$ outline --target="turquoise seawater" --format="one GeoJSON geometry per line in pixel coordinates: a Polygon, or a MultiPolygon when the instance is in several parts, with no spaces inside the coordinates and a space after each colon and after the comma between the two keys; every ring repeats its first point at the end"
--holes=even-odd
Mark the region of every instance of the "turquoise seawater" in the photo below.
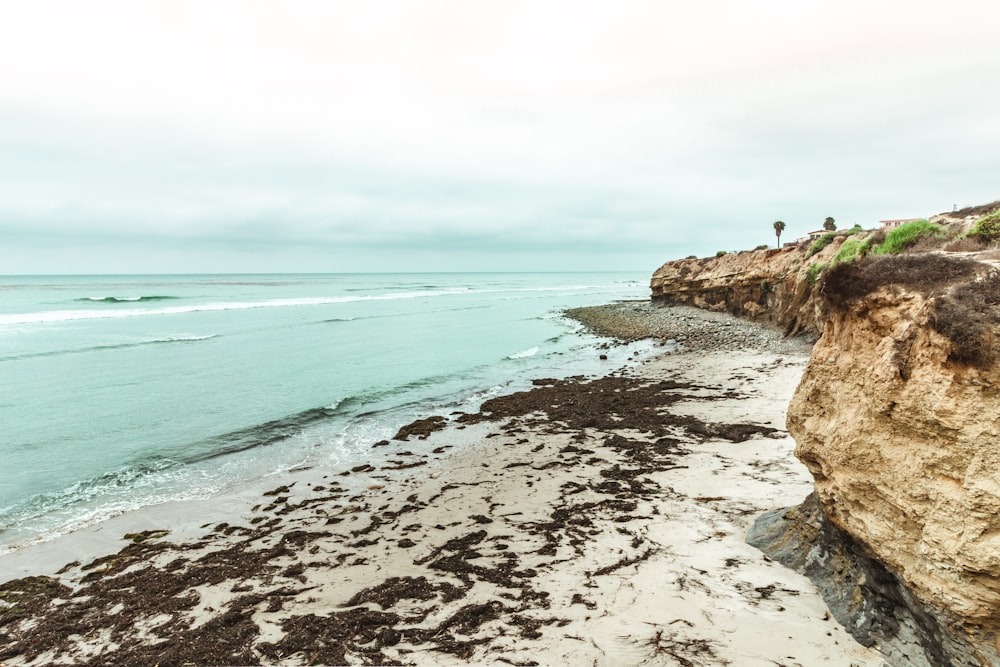
{"type": "Polygon", "coordinates": [[[327,466],[334,470],[364,462],[375,440],[391,437],[399,426],[421,416],[473,409],[486,397],[526,387],[531,378],[597,372],[610,366],[597,360],[596,340],[560,314],[564,308],[648,297],[648,274],[385,274],[0,277],[0,550],[63,532],[125,511],[174,499],[205,497],[295,466],[327,466]]]}

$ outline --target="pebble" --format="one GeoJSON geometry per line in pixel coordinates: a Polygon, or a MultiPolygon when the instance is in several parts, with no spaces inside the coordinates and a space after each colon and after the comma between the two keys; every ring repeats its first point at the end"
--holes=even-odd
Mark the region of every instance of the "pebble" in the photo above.
{"type": "Polygon", "coordinates": [[[673,306],[650,301],[629,301],[598,306],[569,309],[564,314],[582,323],[593,333],[614,338],[621,342],[630,342],[643,339],[654,339],[663,344],[676,344],[681,351],[750,350],[808,353],[814,341],[804,337],[786,338],[776,327],[739,318],[729,314],[703,310],[687,306],[673,306]]]}

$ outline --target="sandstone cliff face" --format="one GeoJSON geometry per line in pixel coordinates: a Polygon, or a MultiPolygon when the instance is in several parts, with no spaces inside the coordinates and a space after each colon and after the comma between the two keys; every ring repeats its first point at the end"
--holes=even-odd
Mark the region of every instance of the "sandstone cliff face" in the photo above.
{"type": "MultiPolygon", "coordinates": [[[[912,283],[893,279],[857,298],[854,282],[840,282],[841,293],[825,279],[812,284],[808,278],[811,264],[828,264],[846,239],[840,236],[820,252],[808,257],[809,245],[668,262],[651,279],[652,299],[701,307],[774,323],[789,333],[808,332],[820,336],[788,412],[787,427],[797,444],[796,453],[815,477],[815,493],[801,506],[763,516],[747,538],[774,558],[808,574],[817,583],[835,616],[862,642],[882,649],[890,665],[1000,665],[1000,360],[973,363],[955,351],[965,323],[942,322],[969,293],[956,291],[956,283],[925,285],[919,275],[912,283]],[[833,294],[851,293],[850,298],[830,299],[833,294]]],[[[970,329],[983,330],[994,357],[1000,357],[1000,288],[994,287],[985,307],[993,310],[970,329]]],[[[921,256],[905,256],[896,261],[912,274],[923,268],[921,256]]],[[[977,263],[973,277],[961,277],[966,287],[997,267],[977,263]]],[[[958,255],[933,253],[939,264],[958,255]]]]}
{"type": "MultiPolygon", "coordinates": [[[[839,234],[831,243],[809,257],[810,242],[784,248],[730,253],[717,257],[684,259],[667,262],[654,272],[650,285],[652,299],[718,311],[726,311],[738,316],[774,324],[790,335],[805,333],[817,338],[822,330],[821,313],[814,298],[815,287],[808,278],[810,265],[828,263],[849,236],[839,234]]],[[[855,238],[865,238],[866,233],[862,232],[855,238]]]]}
{"type": "Polygon", "coordinates": [[[923,602],[942,612],[937,617],[954,641],[967,637],[968,645],[947,655],[959,664],[1000,664],[997,652],[1000,627],[1000,393],[1000,368],[976,368],[950,361],[951,341],[934,331],[928,295],[887,287],[829,316],[788,412],[787,427],[797,443],[796,454],[814,474],[816,495],[825,517],[864,545],[923,602]]]}

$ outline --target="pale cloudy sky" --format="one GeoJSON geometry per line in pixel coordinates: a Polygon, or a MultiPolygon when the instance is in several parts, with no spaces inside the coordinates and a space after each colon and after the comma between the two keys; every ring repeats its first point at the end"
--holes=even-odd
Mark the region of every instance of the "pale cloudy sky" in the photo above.
{"type": "Polygon", "coordinates": [[[843,224],[873,225],[880,218],[922,216],[1000,198],[1000,2],[761,1],[637,1],[222,1],[0,0],[0,273],[625,269],[650,272],[667,259],[774,243],[773,220],[786,221],[785,241],[819,227],[828,214],[843,224]]]}

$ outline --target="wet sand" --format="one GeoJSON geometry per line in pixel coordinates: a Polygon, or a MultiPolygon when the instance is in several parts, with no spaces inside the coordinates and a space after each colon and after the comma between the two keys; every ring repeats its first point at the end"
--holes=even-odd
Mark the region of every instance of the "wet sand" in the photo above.
{"type": "MultiPolygon", "coordinates": [[[[811,584],[744,543],[744,534],[757,514],[797,503],[811,490],[811,477],[792,455],[794,444],[784,430],[784,411],[807,360],[805,349],[742,321],[732,325],[755,334],[738,348],[690,343],[672,354],[600,377],[538,382],[532,390],[491,399],[476,413],[439,415],[412,423],[391,440],[371,444],[385,460],[342,472],[315,470],[289,475],[268,491],[248,490],[240,506],[205,514],[205,504],[187,506],[183,531],[163,519],[167,512],[142,514],[103,526],[105,532],[129,526],[128,546],[116,553],[91,559],[94,546],[78,536],[37,548],[54,557],[87,554],[56,573],[0,584],[0,663],[14,664],[244,664],[781,665],[880,665],[878,654],[857,644],[829,615],[811,584]]],[[[25,552],[0,564],[43,573],[25,562],[25,552]]]]}

